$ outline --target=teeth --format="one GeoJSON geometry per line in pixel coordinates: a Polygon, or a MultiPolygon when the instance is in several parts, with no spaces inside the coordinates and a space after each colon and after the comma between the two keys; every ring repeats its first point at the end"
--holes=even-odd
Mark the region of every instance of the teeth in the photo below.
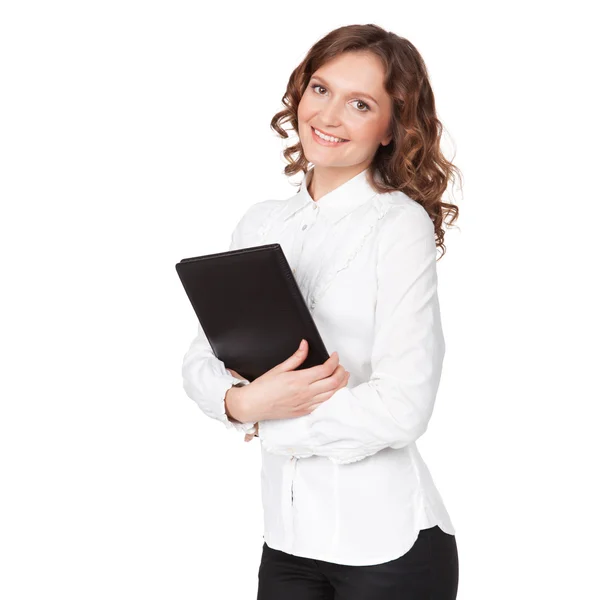
{"type": "Polygon", "coordinates": [[[323,139],[333,142],[340,142],[345,141],[345,140],[341,138],[337,138],[323,134],[315,128],[314,130],[316,134],[317,135],[323,139]]]}

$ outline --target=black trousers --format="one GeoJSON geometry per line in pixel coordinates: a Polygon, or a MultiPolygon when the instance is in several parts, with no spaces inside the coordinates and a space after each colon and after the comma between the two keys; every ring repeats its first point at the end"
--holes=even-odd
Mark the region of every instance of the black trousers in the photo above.
{"type": "Polygon", "coordinates": [[[269,547],[264,543],[258,578],[258,591],[257,600],[456,600],[458,587],[459,567],[455,536],[447,534],[437,526],[421,531],[415,543],[407,553],[396,559],[382,564],[361,566],[342,565],[325,561],[294,556],[269,547]]]}

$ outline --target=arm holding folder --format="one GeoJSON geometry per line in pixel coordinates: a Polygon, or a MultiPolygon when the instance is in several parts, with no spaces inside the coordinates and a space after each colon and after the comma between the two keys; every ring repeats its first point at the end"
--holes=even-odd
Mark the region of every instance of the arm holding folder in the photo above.
{"type": "Polygon", "coordinates": [[[247,211],[233,231],[229,252],[184,259],[176,265],[181,280],[199,319],[198,332],[183,360],[182,372],[184,389],[207,416],[219,420],[229,428],[255,433],[257,423],[295,419],[313,410],[347,383],[349,375],[340,363],[337,352],[329,354],[299,289],[280,244],[248,246],[248,241],[253,239],[247,230],[257,226],[259,212],[252,214],[259,202],[247,211]],[[247,390],[234,390],[241,404],[244,397],[244,411],[235,414],[249,422],[238,422],[225,407],[227,392],[234,386],[249,384],[247,390]],[[250,303],[242,305],[236,287],[231,284],[231,278],[243,281],[255,290],[250,303]],[[226,368],[223,360],[231,360],[254,384],[226,368]],[[261,344],[264,336],[270,343],[255,353],[253,344],[261,344]],[[215,296],[203,294],[211,285],[215,287],[215,296]],[[297,339],[305,340],[288,355],[297,339]],[[268,291],[267,297],[256,289],[263,288],[268,291]],[[228,285],[222,285],[224,273],[228,285]],[[241,337],[239,345],[236,340],[238,333],[241,337]],[[245,362],[244,369],[237,366],[245,362]]]}
{"type": "MultiPolygon", "coordinates": [[[[228,428],[243,431],[247,434],[252,434],[256,432],[255,422],[240,422],[228,416],[225,409],[225,395],[232,386],[248,384],[247,380],[240,379],[232,375],[226,368],[223,362],[215,356],[203,330],[199,322],[197,335],[192,342],[183,359],[182,372],[184,390],[189,398],[193,400],[206,415],[220,421],[228,428]]],[[[252,208],[258,205],[253,205],[245,212],[232,233],[229,251],[240,247],[242,228],[252,208]]]]}

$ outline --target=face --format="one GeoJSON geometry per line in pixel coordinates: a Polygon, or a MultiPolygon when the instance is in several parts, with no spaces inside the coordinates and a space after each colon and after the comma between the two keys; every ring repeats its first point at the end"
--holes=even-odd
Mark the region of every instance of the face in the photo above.
{"type": "Polygon", "coordinates": [[[392,101],[384,87],[384,71],[379,59],[370,53],[358,53],[350,52],[338,56],[325,64],[313,74],[301,99],[298,109],[298,125],[300,142],[307,160],[316,166],[325,167],[337,167],[368,166],[380,145],[388,145],[392,138],[390,129],[392,108],[392,101]],[[342,142],[322,140],[314,130],[346,140],[342,142]]]}

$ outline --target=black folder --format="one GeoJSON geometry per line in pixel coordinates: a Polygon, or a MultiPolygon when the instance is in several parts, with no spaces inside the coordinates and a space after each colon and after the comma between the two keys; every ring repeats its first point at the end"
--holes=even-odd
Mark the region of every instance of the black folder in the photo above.
{"type": "Polygon", "coordinates": [[[308,368],[325,362],[329,355],[280,244],[276,243],[183,259],[175,265],[182,284],[215,356],[225,364],[251,382],[288,358],[298,349],[301,339],[305,338],[309,346],[307,358],[298,368],[308,368]]]}

